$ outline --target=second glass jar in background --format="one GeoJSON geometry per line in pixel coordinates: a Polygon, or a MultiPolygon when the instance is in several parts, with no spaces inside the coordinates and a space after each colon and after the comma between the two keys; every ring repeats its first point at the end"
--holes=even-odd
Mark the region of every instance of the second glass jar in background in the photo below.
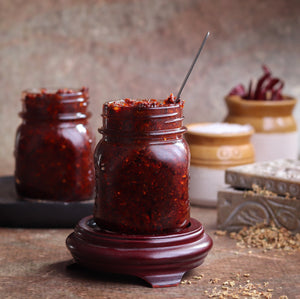
{"type": "Polygon", "coordinates": [[[94,168],[93,161],[94,137],[88,123],[89,114],[87,110],[89,95],[87,88],[73,90],[69,89],[49,90],[45,89],[29,90],[23,92],[21,117],[22,123],[17,130],[15,146],[15,179],[17,192],[22,199],[35,199],[59,201],[82,201],[91,199],[94,193],[94,168]]]}

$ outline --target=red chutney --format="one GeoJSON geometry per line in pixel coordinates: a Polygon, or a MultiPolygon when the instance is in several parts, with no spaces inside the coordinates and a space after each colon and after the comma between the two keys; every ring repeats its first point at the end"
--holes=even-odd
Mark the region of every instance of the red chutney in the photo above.
{"type": "Polygon", "coordinates": [[[103,109],[103,126],[99,131],[104,135],[96,147],[95,154],[96,194],[94,216],[96,223],[103,229],[119,233],[134,234],[155,234],[176,232],[188,226],[190,222],[190,207],[188,191],[190,152],[187,144],[182,135],[187,130],[182,126],[183,116],[183,102],[175,103],[173,96],[164,101],[150,100],[132,100],[128,99],[104,103],[103,109]]]}
{"type": "Polygon", "coordinates": [[[87,110],[89,95],[87,88],[73,90],[69,89],[49,90],[43,89],[23,91],[22,99],[22,111],[20,115],[23,120],[17,131],[15,147],[15,179],[17,192],[20,197],[27,199],[38,199],[58,201],[81,201],[91,199],[94,194],[94,168],[93,161],[94,137],[88,124],[88,119],[90,115],[87,110]]]}

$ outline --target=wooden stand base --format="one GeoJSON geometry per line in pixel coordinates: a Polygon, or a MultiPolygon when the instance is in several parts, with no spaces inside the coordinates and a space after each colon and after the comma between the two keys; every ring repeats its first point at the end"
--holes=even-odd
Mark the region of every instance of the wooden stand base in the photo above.
{"type": "Polygon", "coordinates": [[[102,230],[95,224],[92,215],[82,219],[76,227],[74,232],[67,237],[66,244],[76,262],[88,268],[104,272],[108,272],[131,275],[139,277],[146,281],[153,287],[164,287],[175,286],[179,284],[184,273],[202,264],[212,246],[212,240],[205,232],[200,222],[192,218],[189,227],[173,234],[151,235],[132,235],[118,234],[102,230]]]}

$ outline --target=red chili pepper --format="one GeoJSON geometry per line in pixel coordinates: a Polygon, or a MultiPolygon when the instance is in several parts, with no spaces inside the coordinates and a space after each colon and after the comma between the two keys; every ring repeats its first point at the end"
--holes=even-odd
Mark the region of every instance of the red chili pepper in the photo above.
{"type": "Polygon", "coordinates": [[[242,97],[244,97],[246,92],[244,86],[241,84],[238,85],[232,89],[229,95],[238,95],[242,97]]]}
{"type": "Polygon", "coordinates": [[[249,84],[248,91],[246,91],[244,85],[240,84],[235,87],[230,91],[229,95],[237,95],[247,100],[271,100],[275,101],[284,99],[281,93],[284,85],[284,83],[281,79],[277,78],[273,78],[269,69],[266,65],[263,65],[262,68],[264,72],[263,76],[259,79],[254,89],[252,79],[249,84]]]}

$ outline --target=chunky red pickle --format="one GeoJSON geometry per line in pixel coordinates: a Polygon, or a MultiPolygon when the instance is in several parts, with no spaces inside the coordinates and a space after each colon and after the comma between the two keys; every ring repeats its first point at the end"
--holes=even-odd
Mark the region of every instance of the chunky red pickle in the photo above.
{"type": "Polygon", "coordinates": [[[17,130],[15,148],[15,180],[17,192],[23,199],[37,199],[59,201],[82,201],[90,199],[94,196],[94,174],[93,153],[95,141],[88,123],[89,114],[87,110],[89,95],[87,88],[73,90],[69,89],[49,90],[45,89],[29,90],[23,92],[22,101],[22,111],[20,115],[22,119],[22,123],[17,130]]]}
{"type": "Polygon", "coordinates": [[[103,136],[95,149],[96,195],[94,217],[97,224],[103,229],[115,232],[129,234],[155,234],[176,232],[188,226],[190,221],[190,208],[188,192],[190,152],[187,144],[182,135],[187,130],[182,126],[183,116],[183,100],[176,104],[172,95],[164,101],[150,100],[134,100],[128,99],[104,103],[103,109],[103,127],[99,130],[103,136]]]}

